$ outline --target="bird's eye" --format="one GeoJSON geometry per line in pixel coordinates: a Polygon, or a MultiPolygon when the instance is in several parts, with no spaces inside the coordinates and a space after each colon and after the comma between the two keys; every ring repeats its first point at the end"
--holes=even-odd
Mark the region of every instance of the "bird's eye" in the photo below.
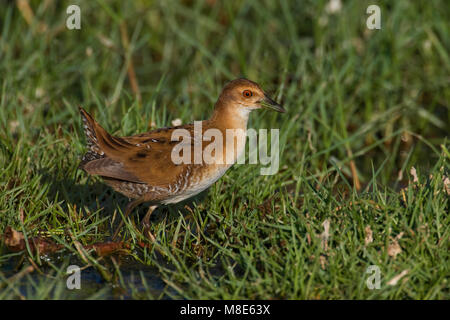
{"type": "Polygon", "coordinates": [[[252,95],[252,91],[248,90],[244,90],[243,92],[243,96],[247,98],[251,97],[252,95]]]}

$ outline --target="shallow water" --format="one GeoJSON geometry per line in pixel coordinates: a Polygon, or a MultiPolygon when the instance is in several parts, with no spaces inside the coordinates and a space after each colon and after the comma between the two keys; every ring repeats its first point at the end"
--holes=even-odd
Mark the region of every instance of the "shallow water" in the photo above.
{"type": "Polygon", "coordinates": [[[75,257],[61,254],[50,257],[40,257],[43,262],[39,269],[25,275],[14,281],[10,281],[29,265],[27,259],[22,265],[23,259],[21,255],[14,256],[0,265],[0,272],[2,276],[0,282],[0,298],[5,299],[111,299],[137,299],[170,298],[164,293],[169,291],[156,268],[139,263],[132,257],[114,256],[115,261],[119,264],[120,273],[115,272],[114,264],[102,261],[102,265],[107,265],[108,269],[114,276],[114,280],[110,282],[105,281],[98,271],[93,266],[83,269],[84,263],[75,257]],[[65,272],[70,264],[80,266],[80,289],[68,289],[67,280],[70,275],[65,272]]]}

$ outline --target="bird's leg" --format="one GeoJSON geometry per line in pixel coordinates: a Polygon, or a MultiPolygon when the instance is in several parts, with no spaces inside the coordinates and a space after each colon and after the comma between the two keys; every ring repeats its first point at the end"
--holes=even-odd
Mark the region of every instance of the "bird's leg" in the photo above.
{"type": "Polygon", "coordinates": [[[123,218],[118,227],[114,233],[112,240],[114,241],[123,225],[124,225],[124,221],[129,215],[135,207],[144,202],[144,199],[140,198],[138,199],[137,199],[128,203],[125,209],[125,213],[123,218]]]}
{"type": "Polygon", "coordinates": [[[143,229],[144,236],[148,238],[153,242],[155,241],[155,237],[153,235],[150,231],[150,224],[149,220],[151,215],[158,206],[157,205],[154,205],[150,206],[147,212],[142,221],[143,227],[144,225],[144,231],[143,229]]]}

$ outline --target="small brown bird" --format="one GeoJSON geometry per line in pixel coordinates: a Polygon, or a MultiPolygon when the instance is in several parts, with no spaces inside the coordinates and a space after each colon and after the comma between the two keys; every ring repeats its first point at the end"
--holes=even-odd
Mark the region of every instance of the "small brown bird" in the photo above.
{"type": "MultiPolygon", "coordinates": [[[[207,188],[217,181],[245,150],[246,132],[249,113],[253,110],[265,107],[280,112],[285,112],[284,108],[267,96],[257,83],[245,79],[237,79],[228,83],[223,89],[217,101],[211,119],[200,122],[200,132],[195,123],[174,127],[161,128],[137,135],[125,137],[115,137],[106,132],[84,109],[80,109],[87,141],[88,152],[83,156],[80,167],[89,174],[101,176],[105,182],[115,190],[134,200],[127,205],[124,215],[125,219],[137,205],[149,201],[151,205],[143,220],[144,234],[154,239],[149,230],[149,217],[158,205],[176,203],[194,196],[207,188]],[[214,133],[221,133],[224,139],[213,139],[221,145],[210,152],[213,161],[205,161],[200,153],[206,150],[212,139],[204,139],[209,129],[214,133]],[[174,148],[178,148],[185,162],[174,161],[174,148]],[[232,139],[225,139],[230,128],[237,132],[232,139]],[[187,147],[195,151],[189,154],[187,147]]],[[[113,236],[115,239],[123,223],[123,219],[113,236]]]]}

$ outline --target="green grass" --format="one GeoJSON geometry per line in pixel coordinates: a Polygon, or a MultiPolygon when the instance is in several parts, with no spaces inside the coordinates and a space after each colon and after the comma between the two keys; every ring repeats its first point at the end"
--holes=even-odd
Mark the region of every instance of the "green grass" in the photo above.
{"type": "Polygon", "coordinates": [[[30,1],[35,17],[30,26],[12,0],[0,9],[0,235],[9,225],[29,238],[45,231],[49,239],[65,248],[54,255],[40,255],[29,250],[11,254],[2,241],[0,248],[0,299],[103,298],[276,299],[449,299],[449,199],[444,180],[449,177],[450,71],[450,8],[446,1],[345,1],[341,10],[333,15],[326,12],[327,1],[96,1],[80,1],[82,30],[65,29],[66,7],[74,1],[30,1]],[[236,165],[210,189],[189,203],[192,213],[182,204],[158,210],[151,228],[157,239],[156,245],[142,238],[138,222],[148,206],[140,206],[121,234],[130,247],[126,254],[100,257],[79,247],[108,240],[128,200],[77,169],[85,142],[78,110],[80,105],[89,110],[106,129],[115,134],[126,135],[148,131],[151,123],[165,127],[178,117],[186,123],[208,117],[224,83],[240,75],[256,81],[289,111],[285,115],[255,111],[251,116],[249,128],[280,128],[280,171],[274,176],[260,176],[260,165],[236,165]],[[82,266],[82,290],[66,289],[66,267],[71,264],[82,266]],[[365,23],[368,4],[380,4],[382,15],[381,30],[368,30],[365,23]],[[366,285],[368,266],[377,264],[381,272],[381,289],[369,290],[366,285]],[[134,65],[142,101],[133,92],[127,71],[128,60],[134,65]],[[120,25],[126,26],[130,46],[123,45],[120,25]],[[402,252],[393,258],[388,252],[397,240],[402,252]],[[387,282],[407,269],[409,273],[392,286],[387,282]],[[329,222],[329,236],[325,247],[323,234],[325,221],[329,222]],[[356,191],[352,164],[362,187],[356,191]],[[419,181],[414,183],[410,167],[416,167],[419,181]],[[368,226],[373,233],[373,241],[366,244],[368,226]],[[26,273],[31,264],[35,271],[26,273]]]}

